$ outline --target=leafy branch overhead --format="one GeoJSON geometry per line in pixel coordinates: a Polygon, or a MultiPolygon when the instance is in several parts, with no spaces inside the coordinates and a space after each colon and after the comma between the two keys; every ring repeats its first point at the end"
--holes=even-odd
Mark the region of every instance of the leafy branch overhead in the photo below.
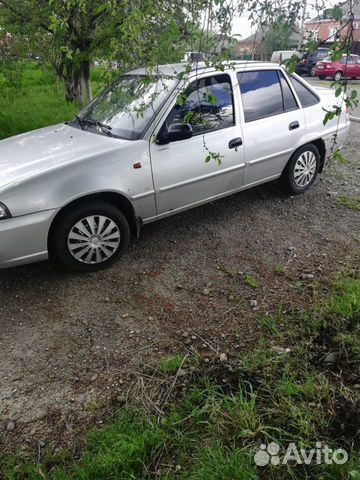
{"type": "MultiPolygon", "coordinates": [[[[303,53],[309,53],[324,45],[320,40],[303,38],[302,25],[306,17],[306,0],[270,0],[262,3],[251,0],[185,0],[181,2],[174,0],[134,0],[130,2],[116,0],[0,0],[0,31],[9,33],[11,40],[8,45],[1,47],[0,65],[11,81],[20,83],[22,64],[30,58],[45,67],[51,67],[58,83],[64,85],[66,100],[80,104],[92,99],[91,70],[95,60],[103,65],[102,73],[104,84],[120,74],[137,67],[146,65],[149,71],[149,82],[157,73],[158,64],[175,63],[182,59],[186,51],[204,52],[207,65],[224,70],[223,60],[234,58],[234,52],[230,46],[237,42],[231,35],[234,15],[246,15],[258,34],[262,35],[264,50],[263,54],[269,58],[270,49],[284,48],[292,31],[298,32],[302,41],[298,43],[303,53]],[[224,49],[224,38],[229,42],[224,49]]],[[[316,10],[320,22],[325,18],[331,18],[340,23],[331,42],[330,58],[335,61],[353,51],[355,26],[352,1],[347,2],[349,12],[338,6],[327,8],[325,0],[314,0],[311,7],[316,10]]],[[[358,102],[356,90],[350,89],[347,79],[342,79],[332,84],[339,102],[324,112],[324,124],[339,116],[343,105],[352,109],[358,102]]],[[[289,73],[294,72],[298,59],[297,54],[284,63],[289,73]]],[[[188,112],[186,118],[188,122],[203,121],[194,112],[188,112]]],[[[180,91],[176,103],[181,107],[186,99],[180,91]]],[[[211,105],[216,105],[216,97],[210,94],[206,101],[211,105]]],[[[137,112],[140,116],[146,106],[140,105],[137,112]]],[[[183,80],[189,70],[185,69],[183,80]]]]}

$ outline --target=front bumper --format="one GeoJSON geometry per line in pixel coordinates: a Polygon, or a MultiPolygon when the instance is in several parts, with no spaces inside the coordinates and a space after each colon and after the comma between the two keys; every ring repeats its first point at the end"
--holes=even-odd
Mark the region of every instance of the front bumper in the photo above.
{"type": "Polygon", "coordinates": [[[48,234],[52,221],[58,210],[47,210],[31,214],[12,218],[0,221],[0,268],[7,268],[47,259],[48,257],[48,234]]]}

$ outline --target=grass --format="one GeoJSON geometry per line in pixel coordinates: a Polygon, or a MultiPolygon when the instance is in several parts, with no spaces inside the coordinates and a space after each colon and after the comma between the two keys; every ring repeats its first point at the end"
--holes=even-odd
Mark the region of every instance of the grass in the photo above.
{"type": "Polygon", "coordinates": [[[258,282],[255,277],[249,274],[245,276],[245,284],[249,286],[254,289],[259,288],[260,286],[258,282]]]}
{"type": "Polygon", "coordinates": [[[184,358],[180,355],[176,355],[171,357],[165,358],[160,361],[159,367],[160,371],[164,372],[165,373],[175,373],[180,369],[184,362],[184,358]]]}
{"type": "Polygon", "coordinates": [[[286,269],[284,265],[277,265],[274,270],[277,275],[283,275],[285,273],[286,269]]]}
{"type": "Polygon", "coordinates": [[[354,211],[359,211],[360,209],[360,197],[352,196],[354,197],[343,196],[341,196],[337,198],[336,197],[335,202],[336,204],[347,208],[354,211]]]}
{"type": "MultiPolygon", "coordinates": [[[[360,362],[360,281],[354,275],[339,275],[336,279],[330,295],[310,311],[297,310],[285,315],[280,307],[274,314],[258,319],[265,333],[255,347],[235,360],[231,370],[217,363],[210,367],[199,361],[186,388],[186,393],[167,406],[167,412],[162,418],[128,407],[123,407],[107,426],[92,431],[88,434],[82,454],[76,459],[66,452],[45,455],[37,462],[29,452],[0,457],[0,476],[6,480],[128,480],[132,479],[229,480],[292,479],[355,480],[359,478],[360,470],[358,453],[359,441],[350,433],[358,428],[357,406],[360,399],[360,392],[354,386],[355,362],[360,362]],[[277,442],[283,450],[293,441],[300,448],[315,448],[316,442],[322,442],[333,448],[345,448],[350,459],[343,465],[321,463],[306,465],[285,465],[257,467],[254,462],[254,454],[261,444],[277,442]],[[320,360],[327,351],[336,351],[338,362],[328,367],[320,360]],[[270,346],[279,344],[290,346],[291,354],[279,355],[270,346]],[[338,420],[336,412],[342,415],[338,420]]],[[[178,368],[188,368],[180,354],[163,360],[159,366],[161,371],[175,378],[178,368]]]]}
{"type": "MultiPolygon", "coordinates": [[[[13,86],[6,83],[5,78],[0,71],[0,139],[19,134],[24,132],[59,123],[72,118],[78,113],[80,107],[66,101],[64,95],[64,87],[61,85],[57,94],[54,76],[50,70],[43,69],[35,63],[28,62],[24,67],[21,83],[13,86]]],[[[94,71],[92,76],[93,78],[93,89],[95,93],[98,92],[102,85],[100,77],[100,72],[94,71]]]]}

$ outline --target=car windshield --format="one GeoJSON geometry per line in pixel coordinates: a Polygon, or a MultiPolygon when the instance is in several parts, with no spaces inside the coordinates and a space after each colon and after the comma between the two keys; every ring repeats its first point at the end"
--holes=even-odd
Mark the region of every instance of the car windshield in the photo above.
{"type": "Polygon", "coordinates": [[[171,91],[176,79],[150,77],[146,75],[124,75],[115,82],[96,98],[81,112],[77,118],[78,124],[81,128],[103,134],[130,140],[135,140],[140,138],[167,96],[167,92],[171,91]]]}

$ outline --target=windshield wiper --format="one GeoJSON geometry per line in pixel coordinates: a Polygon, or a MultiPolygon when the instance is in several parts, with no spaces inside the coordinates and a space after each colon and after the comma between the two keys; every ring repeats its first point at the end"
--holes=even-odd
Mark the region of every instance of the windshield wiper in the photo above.
{"type": "Polygon", "coordinates": [[[82,131],[83,130],[84,130],[83,122],[82,122],[81,118],[77,115],[76,114],[75,118],[77,121],[82,131]]]}
{"type": "Polygon", "coordinates": [[[96,121],[96,124],[100,127],[107,130],[112,130],[112,127],[108,125],[102,123],[98,121],[96,121]]]}
{"type": "Polygon", "coordinates": [[[112,135],[111,134],[110,130],[112,130],[112,127],[103,123],[99,121],[94,120],[85,118],[81,120],[83,124],[86,124],[90,126],[97,127],[102,130],[106,130],[106,132],[108,135],[112,135]]]}

